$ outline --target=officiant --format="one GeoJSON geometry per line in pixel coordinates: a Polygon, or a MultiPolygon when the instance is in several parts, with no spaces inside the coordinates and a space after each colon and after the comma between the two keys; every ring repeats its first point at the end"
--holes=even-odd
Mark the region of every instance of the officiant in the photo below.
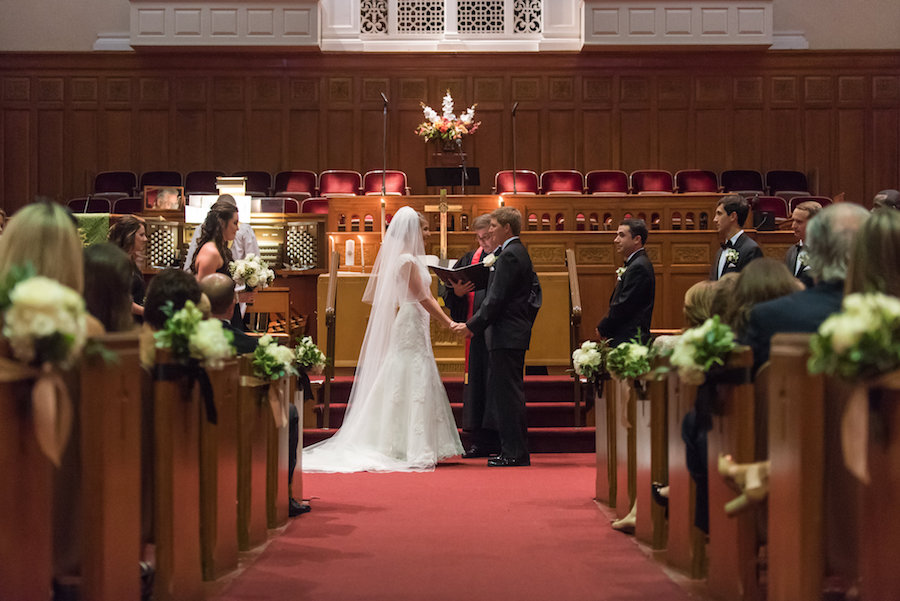
{"type": "MultiPolygon", "coordinates": [[[[486,457],[500,453],[498,431],[484,427],[484,420],[487,379],[488,353],[483,332],[466,339],[465,358],[465,373],[462,424],[464,431],[468,436],[464,458],[486,457]]],[[[485,295],[485,289],[475,290],[472,282],[451,281],[442,294],[445,306],[449,308],[452,320],[462,323],[466,323],[478,309],[485,295]]],[[[456,262],[454,269],[479,263],[482,259],[493,251],[492,238],[489,231],[490,215],[485,213],[474,220],[471,229],[476,235],[479,247],[467,253],[456,262]]]]}

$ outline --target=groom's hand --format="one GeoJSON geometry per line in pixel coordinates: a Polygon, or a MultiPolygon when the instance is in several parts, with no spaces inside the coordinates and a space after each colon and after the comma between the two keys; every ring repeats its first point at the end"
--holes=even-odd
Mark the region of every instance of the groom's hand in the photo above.
{"type": "Polygon", "coordinates": [[[453,332],[459,335],[463,336],[471,337],[472,334],[467,327],[465,323],[455,323],[452,327],[453,332]]]}

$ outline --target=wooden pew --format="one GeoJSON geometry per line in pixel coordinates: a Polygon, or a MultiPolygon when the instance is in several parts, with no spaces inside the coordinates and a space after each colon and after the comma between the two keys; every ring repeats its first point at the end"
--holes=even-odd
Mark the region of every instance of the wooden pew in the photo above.
{"type": "Polygon", "coordinates": [[[115,354],[118,360],[109,363],[97,356],[86,358],[80,366],[80,405],[81,484],[83,537],[81,598],[96,601],[138,601],[141,587],[138,565],[140,558],[141,450],[141,369],[139,359],[138,338],[136,333],[110,333],[94,339],[115,354]]]}
{"type": "Polygon", "coordinates": [[[615,389],[616,407],[616,418],[613,423],[615,433],[616,503],[615,501],[616,514],[619,519],[624,518],[630,511],[634,502],[636,491],[635,472],[636,474],[635,430],[634,426],[636,405],[635,395],[630,383],[614,378],[607,384],[610,388],[615,389]]]}
{"type": "Polygon", "coordinates": [[[666,560],[668,564],[683,572],[693,579],[703,578],[706,572],[705,534],[694,526],[695,484],[688,471],[685,459],[685,449],[681,434],[683,417],[694,405],[697,387],[683,383],[677,373],[673,371],[666,377],[667,397],[668,471],[669,497],[669,516],[666,549],[666,560]]]}
{"type": "Polygon", "coordinates": [[[213,580],[237,568],[238,564],[237,509],[238,481],[238,389],[239,375],[237,358],[226,361],[222,369],[208,371],[212,386],[217,410],[217,425],[201,419],[200,436],[201,468],[200,476],[201,488],[201,541],[203,576],[204,580],[213,580]]]}
{"type": "Polygon", "coordinates": [[[595,417],[595,449],[596,465],[595,498],[611,508],[616,508],[617,492],[616,461],[616,417],[617,391],[612,380],[604,382],[601,396],[597,395],[590,385],[586,387],[595,397],[594,413],[595,417]]]}
{"type": "Polygon", "coordinates": [[[635,464],[636,501],[638,508],[635,536],[655,550],[665,549],[666,543],[666,525],[665,509],[653,501],[651,493],[652,482],[666,482],[668,469],[667,426],[666,420],[667,384],[665,380],[649,382],[648,399],[637,399],[635,415],[635,464]]]}
{"type": "MultiPolygon", "coordinates": [[[[52,524],[51,515],[52,487],[54,465],[41,451],[36,440],[31,412],[31,380],[11,383],[0,383],[0,462],[7,485],[0,487],[0,574],[0,589],[5,597],[22,601],[46,601],[49,596],[52,574],[52,524]]],[[[3,342],[0,356],[10,357],[8,350],[3,342]]]]}
{"type": "MultiPolygon", "coordinates": [[[[173,380],[159,379],[154,383],[155,479],[155,533],[157,566],[154,584],[154,600],[159,601],[188,601],[203,598],[200,535],[200,468],[200,424],[202,406],[196,386],[190,387],[186,377],[173,380]]],[[[156,367],[171,363],[171,354],[158,350],[156,367]]]]}
{"type": "Polygon", "coordinates": [[[723,506],[738,495],[718,472],[718,454],[731,454],[736,463],[750,463],[756,460],[754,416],[755,401],[753,384],[749,382],[749,369],[752,365],[752,352],[745,346],[733,352],[726,365],[727,370],[745,371],[746,378],[733,383],[721,383],[717,385],[717,407],[713,414],[713,425],[707,436],[709,487],[709,545],[708,586],[713,597],[731,601],[761,599],[761,592],[758,585],[757,566],[758,541],[755,510],[750,510],[735,516],[727,516],[723,506]]]}
{"type": "MultiPolygon", "coordinates": [[[[238,533],[239,550],[245,551],[264,543],[267,536],[267,525],[266,486],[268,445],[267,440],[267,423],[273,419],[271,410],[265,397],[265,391],[263,387],[245,385],[243,381],[239,387],[238,406],[238,533]]],[[[241,377],[253,377],[252,356],[244,355],[239,358],[239,372],[241,377]]]]}
{"type": "MultiPolygon", "coordinates": [[[[289,431],[287,423],[278,429],[270,410],[266,423],[267,451],[266,476],[266,498],[267,524],[269,528],[277,528],[285,525],[289,517],[290,490],[288,490],[288,439],[289,431]]],[[[288,402],[292,402],[296,389],[296,377],[290,376],[278,382],[273,382],[270,386],[282,386],[284,395],[288,402]]],[[[295,474],[296,479],[301,479],[300,474],[295,474]]]]}

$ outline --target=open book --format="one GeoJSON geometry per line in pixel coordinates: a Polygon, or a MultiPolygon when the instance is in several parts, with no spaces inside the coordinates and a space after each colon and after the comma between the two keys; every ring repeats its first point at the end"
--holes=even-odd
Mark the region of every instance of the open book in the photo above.
{"type": "Polygon", "coordinates": [[[473,282],[476,290],[483,289],[487,287],[489,268],[481,263],[477,263],[470,265],[455,269],[451,268],[446,268],[435,265],[428,265],[442,281],[449,285],[452,282],[473,282]]]}

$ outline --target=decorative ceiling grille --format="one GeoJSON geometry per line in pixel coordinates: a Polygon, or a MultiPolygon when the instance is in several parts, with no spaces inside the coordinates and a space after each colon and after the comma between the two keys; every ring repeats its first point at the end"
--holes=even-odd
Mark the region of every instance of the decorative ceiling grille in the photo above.
{"type": "Polygon", "coordinates": [[[387,33],[388,13],[388,0],[361,0],[360,5],[360,33],[371,34],[387,33]]]}
{"type": "Polygon", "coordinates": [[[444,0],[399,0],[397,4],[397,20],[398,33],[443,33],[445,29],[444,0]]]}
{"type": "Polygon", "coordinates": [[[542,31],[541,22],[541,18],[542,0],[515,0],[514,5],[514,33],[538,33],[542,31]]]}
{"type": "Polygon", "coordinates": [[[504,0],[459,0],[458,7],[458,32],[463,33],[491,33],[504,34],[504,0]]]}

